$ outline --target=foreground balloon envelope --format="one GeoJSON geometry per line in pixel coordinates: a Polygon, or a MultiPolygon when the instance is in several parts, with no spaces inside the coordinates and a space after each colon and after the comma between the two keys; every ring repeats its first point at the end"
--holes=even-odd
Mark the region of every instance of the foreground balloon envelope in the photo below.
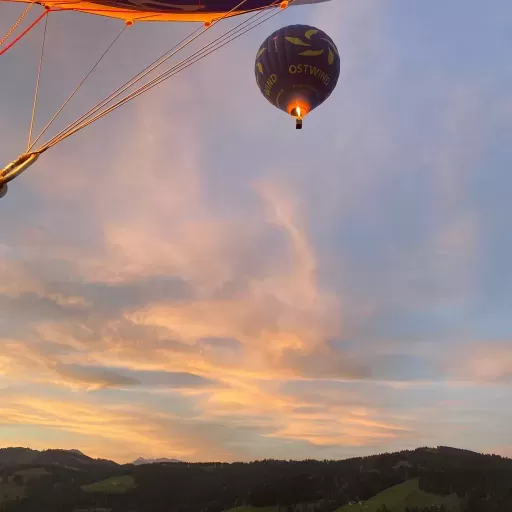
{"type": "Polygon", "coordinates": [[[324,102],[331,95],[338,81],[340,70],[340,59],[336,45],[328,35],[318,28],[307,25],[292,25],[281,28],[270,35],[261,46],[256,56],[255,71],[257,83],[262,93],[272,105],[300,119],[324,102]]]}
{"type": "MultiPolygon", "coordinates": [[[[211,21],[228,13],[232,15],[239,14],[249,11],[264,8],[272,4],[272,0],[247,0],[243,3],[239,0],[204,0],[200,1],[194,0],[94,0],[86,2],[82,0],[80,9],[88,12],[137,21],[150,21],[154,20],[165,21],[211,21]]],[[[57,7],[61,7],[61,1],[57,0],[57,7]]],[[[48,0],[50,3],[55,0],[48,0]]]]}
{"type": "MultiPolygon", "coordinates": [[[[274,0],[145,0],[40,0],[40,4],[52,9],[64,9],[121,19],[132,22],[155,21],[211,22],[224,16],[229,17],[265,8],[275,3],[274,0]]],[[[312,4],[330,0],[297,0],[297,5],[312,4]]],[[[3,0],[9,2],[31,3],[33,0],[3,0]]],[[[289,4],[294,5],[295,1],[289,4]]]]}

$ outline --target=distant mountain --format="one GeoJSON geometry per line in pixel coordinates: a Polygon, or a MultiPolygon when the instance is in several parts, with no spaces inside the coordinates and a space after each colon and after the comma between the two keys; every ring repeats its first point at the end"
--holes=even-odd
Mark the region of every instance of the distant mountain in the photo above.
{"type": "Polygon", "coordinates": [[[116,467],[119,465],[112,461],[101,459],[94,459],[85,455],[78,450],[72,450],[52,449],[41,451],[20,447],[13,447],[11,448],[4,448],[0,449],[0,469],[22,465],[56,465],[76,469],[82,469],[93,466],[109,466],[116,467]]]}
{"type": "Polygon", "coordinates": [[[154,464],[157,463],[178,463],[182,461],[175,459],[162,458],[152,459],[146,459],[142,457],[140,457],[131,463],[134,465],[154,464]]]}

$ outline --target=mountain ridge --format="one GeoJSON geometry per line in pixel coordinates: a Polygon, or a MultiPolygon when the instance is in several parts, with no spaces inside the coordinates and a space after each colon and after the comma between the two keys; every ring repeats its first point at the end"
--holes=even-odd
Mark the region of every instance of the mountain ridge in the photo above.
{"type": "MultiPolygon", "coordinates": [[[[120,467],[125,465],[108,459],[90,457],[77,449],[59,449],[51,448],[44,450],[38,450],[26,447],[6,447],[0,449],[0,469],[10,466],[25,465],[44,465],[53,464],[71,467],[78,466],[102,465],[116,467],[120,467]]],[[[393,452],[384,452],[368,455],[335,460],[344,463],[354,463],[360,461],[364,466],[366,461],[388,460],[392,458],[397,460],[422,457],[426,460],[437,455],[459,459],[470,459],[475,460],[488,458],[512,462],[511,458],[497,454],[489,453],[482,453],[471,450],[440,445],[435,447],[427,446],[393,452]]],[[[183,461],[177,459],[164,457],[158,458],[149,458],[140,457],[127,464],[137,466],[150,464],[173,463],[182,463],[183,461]]],[[[193,464],[236,464],[237,462],[202,461],[193,464]]],[[[247,463],[259,462],[258,459],[247,463]]],[[[316,459],[308,459],[313,461],[316,459]]]]}
{"type": "Polygon", "coordinates": [[[136,465],[153,464],[164,463],[180,463],[183,462],[177,459],[159,458],[153,458],[147,459],[142,457],[138,457],[138,458],[131,463],[131,464],[136,465]]]}
{"type": "Polygon", "coordinates": [[[58,465],[78,469],[89,466],[110,466],[115,467],[120,465],[115,462],[107,459],[96,459],[88,456],[79,450],[73,449],[68,450],[62,449],[55,449],[37,450],[25,447],[8,447],[4,448],[0,448],[0,469],[14,466],[27,465],[58,465]]]}

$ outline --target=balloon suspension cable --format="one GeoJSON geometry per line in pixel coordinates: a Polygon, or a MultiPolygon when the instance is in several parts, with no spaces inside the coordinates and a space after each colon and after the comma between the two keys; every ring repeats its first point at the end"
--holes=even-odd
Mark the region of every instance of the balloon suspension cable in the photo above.
{"type": "Polygon", "coordinates": [[[36,0],[32,0],[27,7],[22,13],[18,19],[11,28],[0,41],[0,46],[1,46],[5,43],[18,27],[23,20],[35,4],[36,0]]]}
{"type": "Polygon", "coordinates": [[[182,40],[171,49],[160,57],[134,77],[121,86],[99,103],[62,130],[49,141],[41,147],[48,148],[63,140],[69,135],[65,135],[76,127],[88,117],[92,115],[123,92],[152,71],[166,60],[174,55],[180,49],[186,45],[182,44],[202,29],[198,27],[193,33],[182,40]]]}
{"type": "Polygon", "coordinates": [[[212,26],[222,20],[234,11],[243,5],[248,0],[240,0],[242,1],[212,23],[199,28],[195,30],[188,36],[187,36],[162,55],[138,74],[115,91],[71,124],[66,128],[60,132],[43,146],[45,149],[54,145],[92,123],[85,119],[92,116],[102,108],[153,71],[159,66],[171,58],[202,35],[212,26]]]}
{"type": "Polygon", "coordinates": [[[25,30],[10,43],[2,49],[0,51],[0,56],[6,53],[10,49],[26,35],[44,18],[50,13],[50,9],[45,9],[45,11],[38,16],[25,30]]]}
{"type": "MultiPolygon", "coordinates": [[[[122,100],[117,103],[87,122],[82,128],[90,124],[103,117],[117,108],[134,99],[134,98],[158,85],[162,82],[175,75],[212,53],[265,22],[269,19],[277,15],[280,11],[274,13],[245,31],[216,46],[215,48],[205,52],[205,48],[188,57],[137,90],[133,92],[122,100]],[[199,57],[198,57],[201,53],[203,54],[199,57]]],[[[217,39],[222,39],[226,36],[222,36],[217,39]]]]}
{"type": "Polygon", "coordinates": [[[40,133],[29,146],[28,150],[30,151],[44,134],[66,106],[80,89],[87,79],[93,72],[124,32],[129,25],[126,23],[118,34],[99,58],[82,80],[76,87],[67,99],[58,110],[46,125],[40,133]]]}
{"type": "Polygon", "coordinates": [[[46,39],[48,23],[48,16],[46,16],[45,21],[40,57],[38,68],[34,98],[30,125],[27,146],[27,152],[30,150],[31,144],[32,133],[35,120],[36,111],[40,80],[43,63],[44,54],[46,39]]]}
{"type": "Polygon", "coordinates": [[[242,0],[238,5],[218,19],[202,29],[196,29],[193,33],[182,40],[170,50],[157,59],[137,75],[119,88],[47,142],[41,146],[40,151],[48,149],[101,118],[131,100],[210,54],[258,26],[283,11],[281,9],[257,23],[253,19],[262,16],[268,9],[279,5],[278,1],[257,12],[250,17],[189,56],[160,74],[155,78],[142,85],[109,107],[105,107],[128,89],[134,85],[199,37],[207,30],[244,4],[248,0],[242,0]],[[244,27],[249,24],[250,28],[244,27]],[[223,42],[227,37],[227,41],[223,42]],[[98,113],[103,108],[105,109],[98,113]]]}

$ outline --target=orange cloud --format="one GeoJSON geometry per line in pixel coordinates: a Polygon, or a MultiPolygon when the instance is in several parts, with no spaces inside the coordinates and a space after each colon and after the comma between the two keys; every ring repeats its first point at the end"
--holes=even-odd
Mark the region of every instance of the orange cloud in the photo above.
{"type": "Polygon", "coordinates": [[[3,424],[14,425],[31,425],[43,428],[53,428],[74,434],[85,436],[86,444],[96,444],[96,453],[104,457],[109,456],[115,459],[120,455],[125,459],[138,453],[151,453],[155,455],[162,452],[173,453],[179,456],[192,456],[191,445],[179,439],[172,439],[167,435],[163,426],[159,424],[157,415],[145,417],[140,407],[134,408],[112,404],[101,406],[92,402],[81,403],[77,400],[65,402],[60,400],[13,396],[3,397],[0,409],[3,424]]]}
{"type": "Polygon", "coordinates": [[[498,382],[508,383],[512,378],[512,354],[506,342],[500,344],[491,342],[485,343],[472,343],[462,354],[458,351],[454,352],[451,357],[449,363],[453,368],[454,373],[461,379],[476,382],[500,383],[498,382]]]}

